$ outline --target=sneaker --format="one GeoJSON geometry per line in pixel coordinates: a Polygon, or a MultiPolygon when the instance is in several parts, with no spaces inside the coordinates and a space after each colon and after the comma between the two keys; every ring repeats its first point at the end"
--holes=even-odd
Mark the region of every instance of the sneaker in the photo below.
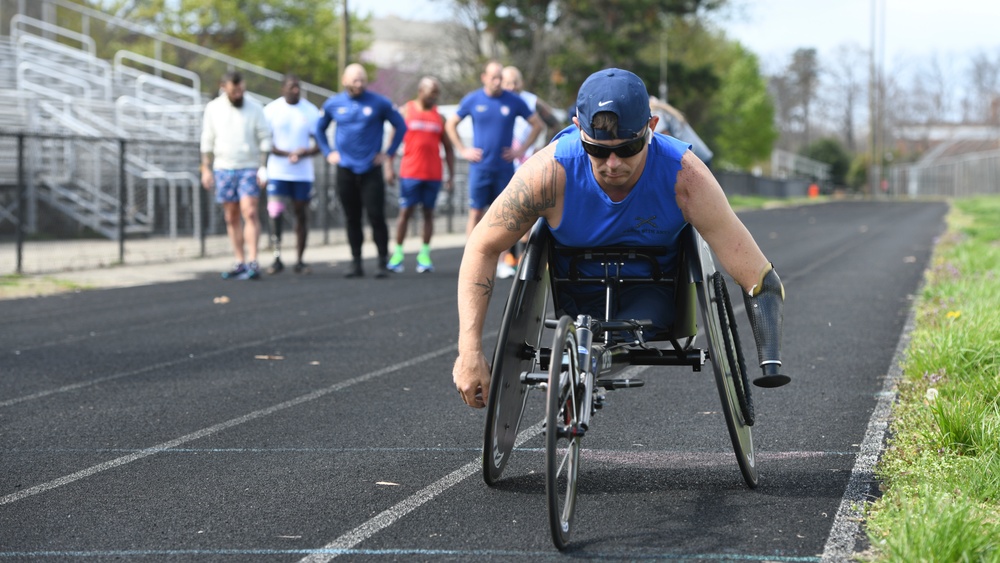
{"type": "MultiPolygon", "coordinates": [[[[405,268],[403,264],[404,258],[404,254],[401,247],[397,247],[388,262],[387,267],[388,270],[398,273],[403,273],[405,268]]],[[[418,261],[419,263],[419,256],[418,261]]],[[[418,270],[419,272],[419,265],[418,270]]]]}
{"type": "Polygon", "coordinates": [[[417,264],[416,269],[417,273],[433,272],[434,268],[429,254],[425,253],[419,253],[417,256],[417,264]]]}
{"type": "Polygon", "coordinates": [[[516,272],[515,268],[505,263],[499,263],[497,266],[496,275],[497,279],[508,279],[513,277],[516,272]]]}
{"type": "Polygon", "coordinates": [[[364,274],[362,266],[362,262],[360,258],[352,259],[352,263],[350,269],[346,275],[345,273],[345,278],[359,278],[364,276],[364,274]]]}
{"type": "Polygon", "coordinates": [[[302,262],[298,262],[294,267],[294,272],[297,274],[310,274],[311,270],[308,265],[302,262]]]}
{"type": "Polygon", "coordinates": [[[506,264],[516,269],[519,263],[518,259],[513,254],[508,252],[504,255],[504,260],[506,264]]]}
{"type": "Polygon", "coordinates": [[[268,269],[268,273],[273,275],[281,272],[284,268],[283,264],[280,257],[276,257],[273,263],[268,269]]]}
{"type": "Polygon", "coordinates": [[[246,272],[247,268],[246,264],[242,263],[237,263],[232,270],[222,273],[221,276],[224,279],[234,279],[238,277],[246,272]]]}
{"type": "Polygon", "coordinates": [[[237,276],[237,279],[246,280],[254,280],[259,278],[260,276],[258,263],[255,261],[251,261],[246,267],[245,271],[237,276]]]}

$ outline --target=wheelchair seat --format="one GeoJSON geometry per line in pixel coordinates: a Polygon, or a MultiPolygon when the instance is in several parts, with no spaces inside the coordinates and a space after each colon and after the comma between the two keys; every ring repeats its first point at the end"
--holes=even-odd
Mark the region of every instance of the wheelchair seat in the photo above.
{"type": "Polygon", "coordinates": [[[694,245],[693,227],[686,225],[680,234],[673,264],[665,269],[659,260],[670,253],[670,249],[662,246],[607,246],[588,248],[569,247],[558,245],[544,223],[540,222],[535,228],[539,233],[539,242],[544,241],[549,247],[548,256],[553,303],[557,318],[572,308],[565,296],[585,288],[595,294],[604,291],[604,313],[590,315],[599,321],[647,321],[647,316],[637,319],[613,318],[614,304],[623,291],[641,286],[662,286],[672,294],[672,313],[669,323],[655,334],[643,336],[646,342],[669,342],[674,349],[687,348],[697,331],[696,316],[696,295],[690,265],[694,245]],[[647,275],[621,275],[632,266],[638,265],[647,275]],[[687,344],[679,344],[683,340],[687,340],[687,344]]]}

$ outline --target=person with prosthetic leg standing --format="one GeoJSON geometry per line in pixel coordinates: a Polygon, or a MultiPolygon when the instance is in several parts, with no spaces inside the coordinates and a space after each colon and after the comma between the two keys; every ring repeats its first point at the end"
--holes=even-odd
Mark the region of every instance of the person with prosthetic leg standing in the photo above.
{"type": "Polygon", "coordinates": [[[312,196],[315,174],[312,156],[320,152],[319,146],[314,141],[315,132],[314,127],[320,115],[319,109],[309,101],[301,98],[300,82],[297,76],[287,73],[282,84],[282,96],[265,106],[264,111],[272,132],[272,149],[267,164],[267,210],[271,225],[271,241],[274,254],[274,261],[267,271],[272,275],[283,271],[284,265],[281,259],[281,247],[285,213],[291,205],[295,217],[296,253],[297,258],[294,268],[295,273],[309,273],[309,269],[303,260],[307,237],[307,214],[309,202],[312,196]]]}

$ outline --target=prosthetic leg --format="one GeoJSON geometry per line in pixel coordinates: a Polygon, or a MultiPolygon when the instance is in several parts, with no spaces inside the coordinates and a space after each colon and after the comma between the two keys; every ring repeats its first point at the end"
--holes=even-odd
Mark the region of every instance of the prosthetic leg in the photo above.
{"type": "Polygon", "coordinates": [[[746,308],[756,344],[758,356],[763,375],[752,382],[757,386],[769,388],[782,386],[790,382],[790,377],[780,373],[782,363],[780,357],[782,330],[782,314],[784,295],[784,288],[772,264],[768,264],[762,272],[758,283],[751,288],[744,296],[746,308]]]}
{"type": "Polygon", "coordinates": [[[271,233],[270,237],[272,245],[274,257],[274,261],[267,271],[271,274],[277,274],[283,270],[284,266],[281,260],[281,240],[282,236],[284,212],[287,208],[288,198],[281,196],[270,196],[268,200],[267,209],[271,225],[271,233]]]}

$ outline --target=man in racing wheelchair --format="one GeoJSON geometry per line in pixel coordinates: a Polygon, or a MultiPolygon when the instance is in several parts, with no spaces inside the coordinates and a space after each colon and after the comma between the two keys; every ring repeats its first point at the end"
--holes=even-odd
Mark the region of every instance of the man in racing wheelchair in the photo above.
{"type": "MultiPolygon", "coordinates": [[[[664,268],[672,268],[681,231],[689,222],[711,247],[725,269],[742,288],[763,374],[753,382],[760,387],[776,387],[788,383],[789,377],[779,373],[781,324],[784,290],[777,273],[730,206],[719,183],[687,143],[654,132],[659,118],[651,115],[647,90],[641,79],[629,71],[612,68],[593,73],[580,87],[573,124],[558,134],[552,142],[522,165],[467,241],[458,279],[459,338],[453,380],[465,404],[479,409],[487,406],[491,374],[483,349],[483,331],[488,305],[494,289],[496,263],[501,252],[516,242],[542,217],[557,245],[569,247],[658,246],[672,250],[659,258],[664,268]]],[[[617,319],[651,319],[654,332],[670,325],[672,296],[665,294],[663,286],[633,287],[619,295],[612,316],[617,319]]],[[[603,294],[563,296],[561,305],[569,313],[604,317],[603,294]]]]}

